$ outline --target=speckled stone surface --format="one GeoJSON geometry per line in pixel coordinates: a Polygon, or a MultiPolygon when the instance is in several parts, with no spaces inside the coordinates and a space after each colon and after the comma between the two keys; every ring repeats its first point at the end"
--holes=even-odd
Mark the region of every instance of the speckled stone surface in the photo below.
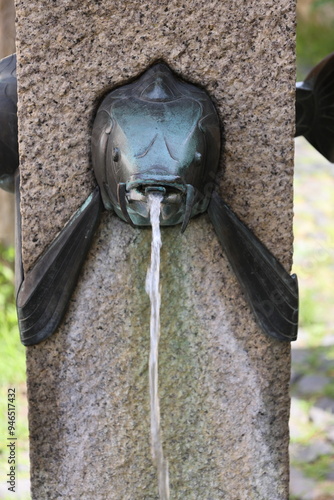
{"type": "MultiPolygon", "coordinates": [[[[295,4],[293,0],[203,1],[139,1],[17,0],[18,73],[24,267],[28,269],[90,192],[95,183],[90,160],[90,131],[97,104],[105,91],[136,76],[155,60],[162,59],[186,79],[205,86],[216,102],[225,127],[226,140],[220,188],[230,205],[289,269],[291,262],[292,240],[292,192],[294,112],[294,40],[295,4]]],[[[171,499],[279,500],[288,499],[288,438],[290,346],[265,337],[257,328],[220,247],[206,214],[192,221],[182,237],[179,227],[163,229],[162,270],[162,332],[160,350],[160,390],[164,447],[170,463],[171,499]]],[[[157,483],[150,456],[149,433],[148,356],[149,344],[149,301],[143,289],[150,250],[150,229],[133,229],[112,215],[105,213],[62,327],[51,339],[27,350],[30,415],[32,485],[33,499],[158,499],[157,483]]]]}

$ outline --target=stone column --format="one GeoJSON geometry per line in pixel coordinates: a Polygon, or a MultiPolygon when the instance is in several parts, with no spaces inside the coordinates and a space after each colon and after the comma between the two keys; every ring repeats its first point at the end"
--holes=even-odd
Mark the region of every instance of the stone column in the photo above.
{"type": "MultiPolygon", "coordinates": [[[[209,0],[94,1],[90,0],[16,0],[18,49],[20,154],[21,158],[23,249],[24,265],[27,270],[89,194],[95,184],[90,157],[90,134],[96,106],[106,90],[127,82],[160,58],[185,79],[204,86],[215,100],[225,129],[226,139],[219,186],[227,202],[288,269],[291,264],[292,240],[292,193],[294,113],[294,41],[295,1],[289,0],[249,0],[245,2],[209,0]]],[[[290,346],[266,337],[257,327],[206,215],[193,219],[183,236],[178,226],[162,229],[162,319],[159,369],[162,422],[165,453],[169,461],[172,499],[280,500],[288,498],[288,441],[290,346]]],[[[148,372],[149,330],[149,300],[143,288],[149,259],[151,233],[149,229],[134,229],[111,214],[105,212],[63,324],[55,335],[39,345],[27,349],[32,488],[33,499],[157,499],[157,483],[150,455],[148,372]]]]}

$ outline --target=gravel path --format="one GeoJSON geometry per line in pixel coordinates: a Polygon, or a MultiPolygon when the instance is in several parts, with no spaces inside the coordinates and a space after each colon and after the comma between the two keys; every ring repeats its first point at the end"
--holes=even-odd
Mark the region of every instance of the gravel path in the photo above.
{"type": "Polygon", "coordinates": [[[295,187],[295,237],[294,272],[298,273],[301,299],[301,312],[299,338],[292,346],[291,395],[292,399],[290,424],[291,442],[290,456],[291,462],[290,500],[334,500],[334,320],[333,316],[334,288],[334,166],[321,157],[304,139],[298,138],[296,142],[295,187]]]}

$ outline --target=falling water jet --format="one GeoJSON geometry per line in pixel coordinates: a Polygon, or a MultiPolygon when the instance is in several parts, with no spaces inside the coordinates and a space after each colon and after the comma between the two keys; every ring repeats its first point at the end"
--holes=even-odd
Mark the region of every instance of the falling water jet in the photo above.
{"type": "Polygon", "coordinates": [[[160,264],[160,254],[161,242],[160,225],[159,221],[160,217],[160,208],[163,197],[162,193],[150,193],[148,196],[148,202],[150,213],[150,218],[152,229],[151,260],[151,265],[147,272],[146,281],[146,291],[150,297],[151,305],[150,330],[150,347],[149,370],[150,394],[151,418],[151,441],[153,461],[157,468],[159,487],[159,495],[161,500],[167,500],[170,498],[169,493],[169,485],[168,464],[164,457],[161,437],[160,416],[160,411],[158,391],[158,348],[160,333],[160,264]]]}

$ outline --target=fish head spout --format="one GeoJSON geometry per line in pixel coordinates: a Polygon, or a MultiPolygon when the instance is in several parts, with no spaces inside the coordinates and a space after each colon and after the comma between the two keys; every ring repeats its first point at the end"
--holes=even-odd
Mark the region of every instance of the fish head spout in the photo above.
{"type": "Polygon", "coordinates": [[[162,196],[160,221],[161,225],[173,225],[182,223],[183,231],[191,217],[205,211],[209,202],[219,162],[220,148],[220,132],[218,115],[211,100],[205,91],[176,77],[167,65],[160,63],[151,67],[136,81],[112,91],[107,95],[100,106],[93,126],[92,149],[92,157],[94,169],[105,207],[113,210],[123,219],[136,226],[150,225],[148,202],[148,195],[153,192],[159,192],[162,196]]]}

